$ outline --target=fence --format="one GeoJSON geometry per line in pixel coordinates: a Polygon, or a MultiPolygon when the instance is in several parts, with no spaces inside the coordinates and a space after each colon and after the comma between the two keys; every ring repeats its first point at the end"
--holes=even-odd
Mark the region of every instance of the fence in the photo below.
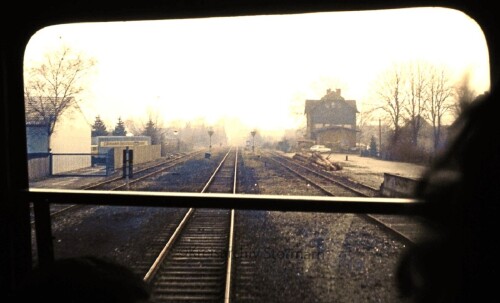
{"type": "Polygon", "coordinates": [[[106,176],[113,171],[113,167],[109,167],[108,163],[113,163],[108,160],[108,154],[70,153],[65,154],[59,153],[51,154],[51,175],[56,176],[76,176],[80,177],[89,176],[106,176]]]}
{"type": "MultiPolygon", "coordinates": [[[[123,148],[112,148],[105,154],[77,153],[40,153],[28,155],[28,168],[29,178],[31,181],[45,177],[52,176],[75,176],[79,177],[102,176],[107,176],[123,165],[123,148]]],[[[147,146],[136,146],[131,149],[135,150],[134,155],[134,164],[138,164],[156,160],[161,157],[161,145],[149,145],[147,146]]]]}
{"type": "Polygon", "coordinates": [[[50,175],[50,153],[29,153],[28,156],[28,172],[29,180],[35,180],[46,177],[50,175]]]}

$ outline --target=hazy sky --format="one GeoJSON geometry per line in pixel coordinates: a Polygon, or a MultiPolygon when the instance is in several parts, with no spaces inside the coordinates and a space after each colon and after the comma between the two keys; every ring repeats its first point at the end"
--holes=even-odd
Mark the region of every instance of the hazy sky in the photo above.
{"type": "Polygon", "coordinates": [[[456,77],[460,77],[466,70],[470,71],[474,87],[479,93],[489,89],[489,71],[487,46],[481,29],[473,20],[458,11],[436,8],[367,12],[333,13],[156,21],[61,25],[43,29],[33,36],[26,50],[26,63],[41,57],[44,52],[58,48],[62,43],[97,59],[98,65],[85,94],[83,108],[91,123],[96,115],[100,115],[110,126],[114,126],[118,117],[146,119],[148,111],[156,113],[165,121],[204,116],[210,124],[223,116],[238,117],[244,124],[262,129],[294,127],[297,117],[290,114],[292,105],[302,105],[305,99],[320,99],[328,88],[341,88],[344,98],[357,100],[359,108],[370,99],[370,88],[376,77],[393,63],[420,60],[448,66],[456,77]]]}

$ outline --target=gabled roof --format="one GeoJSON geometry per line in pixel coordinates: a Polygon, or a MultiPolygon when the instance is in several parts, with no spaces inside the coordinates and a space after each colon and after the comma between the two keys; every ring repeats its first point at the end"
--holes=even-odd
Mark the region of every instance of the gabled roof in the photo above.
{"type": "MultiPolygon", "coordinates": [[[[420,119],[421,127],[421,129],[431,129],[432,127],[432,126],[426,119],[419,115],[418,114],[417,118],[420,119]]],[[[409,120],[405,122],[405,123],[401,128],[402,130],[406,129],[410,129],[411,127],[411,120],[409,120]]]]}
{"type": "MultiPolygon", "coordinates": [[[[26,125],[32,126],[41,125],[47,125],[53,117],[58,116],[61,112],[61,105],[62,98],[43,97],[35,96],[37,97],[25,98],[25,105],[26,125]]],[[[74,97],[69,97],[69,103],[74,97]]]]}
{"type": "Polygon", "coordinates": [[[306,100],[305,105],[305,109],[304,113],[307,113],[313,110],[316,106],[318,104],[322,101],[320,100],[306,100]]]}
{"type": "Polygon", "coordinates": [[[345,100],[345,103],[349,106],[353,108],[358,114],[360,112],[357,109],[356,101],[354,100],[345,100]]]}
{"type": "Polygon", "coordinates": [[[304,114],[314,111],[317,106],[323,103],[330,102],[335,102],[344,104],[351,108],[357,113],[359,112],[357,109],[356,101],[354,100],[339,100],[331,101],[327,99],[328,100],[306,100],[305,105],[305,109],[304,114]]]}
{"type": "Polygon", "coordinates": [[[356,113],[360,112],[357,110],[356,101],[354,100],[345,100],[341,95],[341,90],[339,89],[335,90],[328,89],[325,95],[319,100],[306,100],[305,105],[305,109],[304,114],[315,110],[315,109],[319,104],[323,104],[328,102],[345,104],[346,105],[353,109],[356,113]]]}

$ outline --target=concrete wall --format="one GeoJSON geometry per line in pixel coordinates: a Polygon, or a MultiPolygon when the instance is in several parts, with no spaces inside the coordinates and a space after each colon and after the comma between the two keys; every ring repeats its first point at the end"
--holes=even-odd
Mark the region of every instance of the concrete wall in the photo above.
{"type": "Polygon", "coordinates": [[[380,190],[382,196],[386,197],[399,198],[404,198],[413,197],[414,191],[417,184],[418,180],[410,178],[400,176],[388,173],[384,173],[384,180],[380,190]]]}
{"type": "MultiPolygon", "coordinates": [[[[138,146],[128,149],[134,150],[133,155],[133,163],[138,164],[156,160],[161,157],[161,145],[149,145],[145,146],[138,146]]],[[[117,169],[123,167],[123,152],[124,148],[114,148],[114,168],[117,169]]]]}

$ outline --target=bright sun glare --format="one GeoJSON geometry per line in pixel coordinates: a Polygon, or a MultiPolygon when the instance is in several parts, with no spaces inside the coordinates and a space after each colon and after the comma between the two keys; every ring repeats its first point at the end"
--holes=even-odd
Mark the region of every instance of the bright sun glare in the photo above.
{"type": "Polygon", "coordinates": [[[359,111],[363,109],[363,104],[373,102],[372,84],[382,72],[395,63],[421,61],[447,66],[457,80],[468,71],[474,89],[480,93],[489,90],[489,67],[487,46],[481,29],[472,19],[458,11],[441,8],[420,8],[382,11],[319,13],[293,15],[257,16],[133,22],[69,24],[47,27],[34,35],[26,49],[25,61],[27,66],[41,58],[44,53],[66,45],[96,59],[96,69],[80,97],[80,107],[90,123],[98,115],[111,126],[117,118],[147,120],[147,116],[155,112],[165,124],[203,118],[206,124],[213,124],[223,118],[233,121],[238,120],[243,126],[265,130],[281,130],[299,127],[304,121],[303,108],[306,99],[320,99],[327,89],[341,88],[345,99],[356,100],[359,111]]]}

